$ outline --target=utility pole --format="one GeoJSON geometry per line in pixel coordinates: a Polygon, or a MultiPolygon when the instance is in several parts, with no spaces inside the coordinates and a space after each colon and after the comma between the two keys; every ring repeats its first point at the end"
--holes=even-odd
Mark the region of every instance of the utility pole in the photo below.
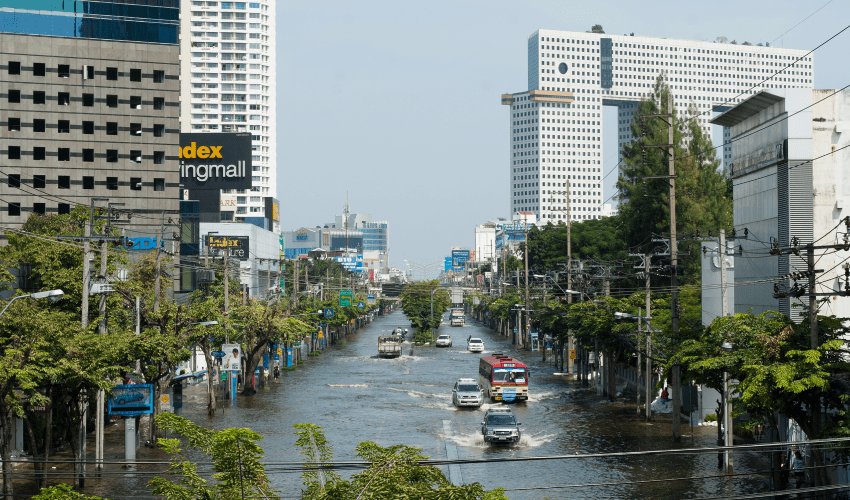
{"type": "MultiPolygon", "coordinates": [[[[571,231],[571,200],[570,181],[566,180],[566,198],[567,202],[566,206],[567,224],[567,252],[568,256],[567,269],[567,289],[571,292],[567,294],[568,310],[572,303],[572,284],[571,231]]],[[[574,336],[573,338],[572,329],[568,330],[567,349],[567,372],[572,376],[574,369],[574,361],[571,354],[575,349],[574,336]]]]}
{"type": "MultiPolygon", "coordinates": [[[[668,156],[669,194],[670,228],[670,248],[672,269],[671,276],[671,324],[674,337],[678,337],[679,328],[678,305],[678,285],[677,280],[678,272],[677,249],[676,196],[675,189],[674,134],[673,96],[668,90],[667,99],[667,110],[669,119],[668,128],[668,156]]],[[[680,366],[676,364],[673,368],[673,436],[674,442],[681,442],[681,425],[680,410],[682,401],[681,394],[681,387],[680,366]]]]}
{"type": "MultiPolygon", "coordinates": [[[[525,242],[524,261],[525,283],[525,310],[530,311],[528,272],[528,261],[529,247],[527,221],[525,214],[523,217],[524,223],[525,242]]],[[[530,312],[527,312],[525,319],[525,329],[521,331],[522,346],[527,348],[528,336],[530,333],[529,322],[530,324],[530,312]]]]}
{"type": "MultiPolygon", "coordinates": [[[[647,422],[651,421],[652,417],[651,400],[652,402],[652,381],[653,379],[651,354],[652,356],[651,333],[651,329],[649,321],[646,322],[646,350],[647,354],[646,363],[646,404],[645,413],[647,422]]],[[[651,311],[650,307],[651,303],[650,297],[650,256],[648,253],[645,257],[645,295],[646,317],[651,319],[651,311]]]]}
{"type": "Polygon", "coordinates": [[[159,234],[159,238],[157,242],[156,261],[155,289],[154,306],[154,311],[158,311],[160,304],[161,282],[161,261],[162,247],[164,243],[164,233],[165,211],[162,211],[162,215],[161,226],[159,234]]]}
{"type": "MultiPolygon", "coordinates": [[[[723,416],[723,426],[725,430],[724,443],[725,447],[733,446],[734,442],[733,433],[733,425],[731,413],[732,409],[729,378],[728,373],[724,368],[723,377],[724,405],[723,416]]],[[[721,286],[721,316],[725,317],[729,316],[727,294],[726,257],[726,237],[724,229],[719,229],[719,241],[718,252],[720,260],[721,286]]],[[[731,451],[727,448],[723,453],[724,459],[725,469],[728,474],[733,473],[733,459],[731,451]]]]}
{"type": "MultiPolygon", "coordinates": [[[[638,376],[636,387],[636,415],[639,417],[641,413],[640,409],[641,395],[640,381],[641,361],[641,353],[638,347],[637,352],[637,360],[636,364],[638,376]]],[[[639,345],[639,339],[640,337],[642,317],[641,316],[641,309],[639,306],[638,311],[638,320],[637,341],[637,345],[639,345]]]]}

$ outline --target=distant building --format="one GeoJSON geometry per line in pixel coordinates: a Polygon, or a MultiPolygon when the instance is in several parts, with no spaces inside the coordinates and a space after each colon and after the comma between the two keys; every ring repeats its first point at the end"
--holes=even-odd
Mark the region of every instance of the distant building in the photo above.
{"type": "MultiPolygon", "coordinates": [[[[748,237],[734,240],[739,253],[735,260],[735,312],[778,310],[799,322],[803,308],[791,307],[798,299],[774,297],[774,283],[780,292],[787,292],[794,286],[794,281],[780,278],[791,272],[806,272],[807,266],[804,245],[817,241],[821,244],[840,241],[843,226],[837,228],[850,209],[850,152],[841,149],[850,143],[850,91],[801,89],[772,89],[759,92],[710,121],[731,129],[731,158],[727,167],[733,180],[733,207],[734,227],[740,237],[747,229],[748,237]],[[778,256],[768,255],[769,247],[774,240],[780,247],[789,247],[793,239],[799,240],[800,256],[788,252],[778,256]]],[[[817,275],[817,294],[844,289],[844,271],[841,266],[846,253],[817,250],[817,268],[827,270],[817,275]]],[[[825,313],[845,317],[850,313],[848,301],[835,295],[825,313]]],[[[797,284],[806,286],[808,279],[802,278],[797,284]]]]}

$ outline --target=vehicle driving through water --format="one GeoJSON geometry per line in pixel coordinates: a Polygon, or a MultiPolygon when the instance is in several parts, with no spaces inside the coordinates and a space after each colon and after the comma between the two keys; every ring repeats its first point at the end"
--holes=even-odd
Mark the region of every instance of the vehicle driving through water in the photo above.
{"type": "Polygon", "coordinates": [[[528,400],[528,384],[530,373],[526,365],[512,358],[499,353],[482,357],[479,364],[479,377],[480,383],[485,392],[492,400],[509,402],[519,400],[528,400]]]}
{"type": "Polygon", "coordinates": [[[402,352],[402,344],[403,340],[401,336],[397,335],[382,335],[378,337],[378,356],[390,358],[393,357],[399,357],[402,352]]]}

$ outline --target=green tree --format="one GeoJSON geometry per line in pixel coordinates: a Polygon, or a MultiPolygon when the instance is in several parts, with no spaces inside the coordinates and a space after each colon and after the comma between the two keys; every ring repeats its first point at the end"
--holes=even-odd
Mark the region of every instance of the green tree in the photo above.
{"type": "MultiPolygon", "coordinates": [[[[634,140],[623,145],[621,173],[617,183],[620,211],[618,219],[620,233],[628,246],[632,249],[650,242],[652,234],[670,235],[669,184],[665,178],[647,179],[648,177],[669,175],[667,148],[647,147],[669,143],[667,122],[660,118],[640,118],[641,115],[667,113],[667,98],[671,91],[662,73],[656,80],[652,93],[637,105],[632,130],[634,140]]],[[[720,163],[709,137],[703,130],[703,117],[692,103],[684,114],[673,108],[674,150],[677,201],[676,205],[677,235],[698,231],[731,229],[731,196],[727,189],[726,177],[719,167],[720,163]]],[[[699,260],[685,259],[687,281],[696,282],[699,278],[699,260]]]]}
{"type": "Polygon", "coordinates": [[[430,340],[430,330],[438,328],[444,311],[452,304],[447,289],[441,288],[438,280],[409,283],[404,289],[401,296],[401,306],[412,325],[417,331],[415,341],[421,341],[430,340]],[[433,298],[433,310],[432,307],[432,296],[433,298]]]}
{"type": "Polygon", "coordinates": [[[271,487],[262,460],[264,453],[258,442],[263,437],[248,428],[230,428],[220,431],[215,431],[198,426],[185,418],[168,413],[157,416],[157,423],[161,428],[172,431],[185,439],[188,446],[187,451],[182,448],[180,439],[159,439],[164,450],[171,455],[170,466],[165,473],[150,480],[152,493],[170,500],[261,498],[279,498],[271,487]],[[204,454],[213,465],[214,474],[212,483],[201,477],[197,470],[196,458],[187,454],[188,450],[195,450],[204,454]]]}

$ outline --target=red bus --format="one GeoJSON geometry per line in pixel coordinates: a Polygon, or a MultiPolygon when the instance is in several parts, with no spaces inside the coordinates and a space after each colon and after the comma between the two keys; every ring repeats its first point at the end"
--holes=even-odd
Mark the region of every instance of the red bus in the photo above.
{"type": "Polygon", "coordinates": [[[480,385],[493,401],[511,401],[528,399],[528,384],[530,373],[526,365],[510,357],[500,354],[481,357],[479,368],[480,385]]]}

